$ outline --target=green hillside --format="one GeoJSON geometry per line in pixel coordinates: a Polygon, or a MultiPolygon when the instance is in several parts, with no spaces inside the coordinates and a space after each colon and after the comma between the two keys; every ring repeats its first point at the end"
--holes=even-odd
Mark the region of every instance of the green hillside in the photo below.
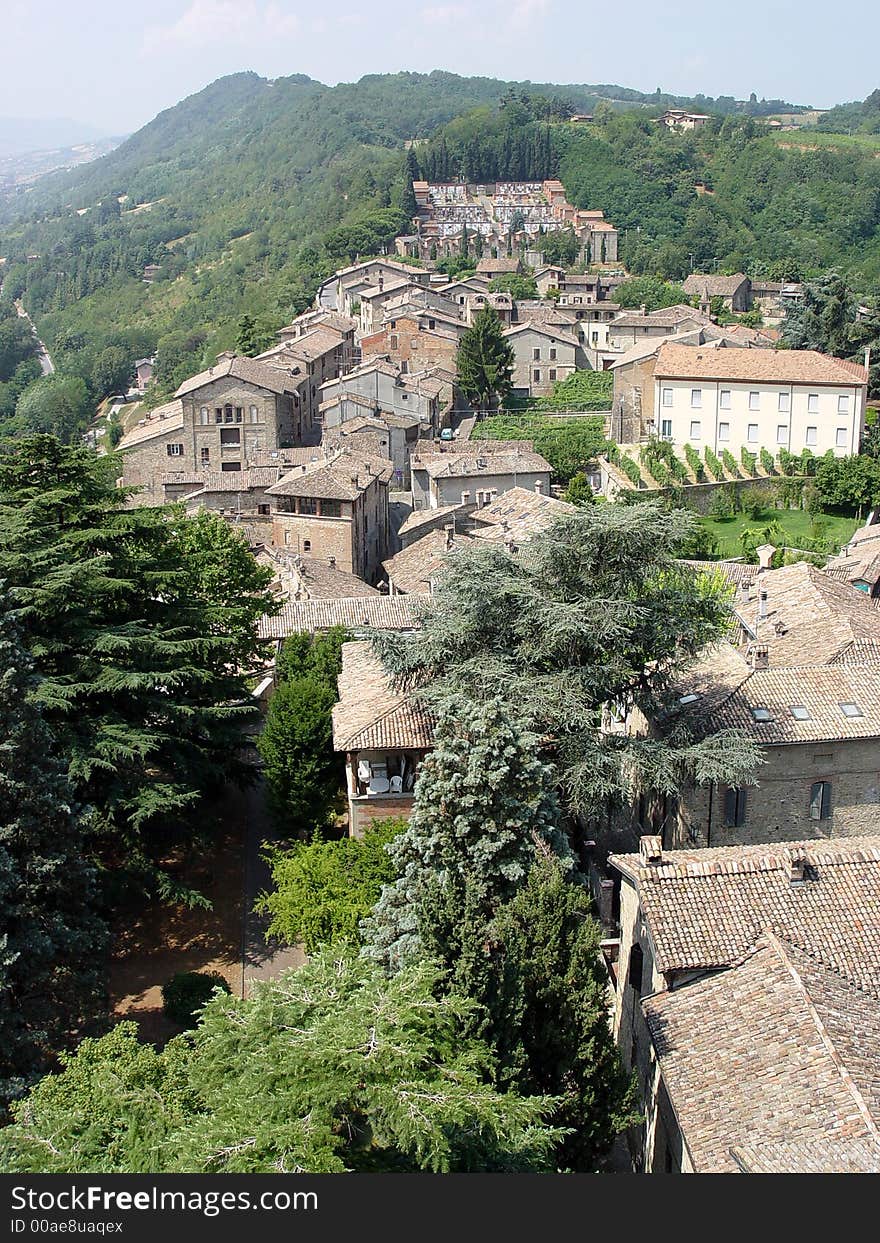
{"type": "MultiPolygon", "coordinates": [[[[749,270],[760,275],[806,276],[836,265],[866,297],[880,274],[880,162],[861,148],[805,151],[784,147],[749,115],[719,115],[699,134],[669,135],[651,119],[673,98],[608,87],[518,84],[439,73],[376,75],[331,88],[300,75],[269,82],[250,72],[223,78],[162,114],[106,157],[86,167],[45,178],[35,189],[0,205],[0,253],[6,257],[5,297],[21,295],[62,374],[82,380],[94,400],[124,384],[132,357],[159,349],[159,381],[163,392],[234,344],[239,320],[248,314],[264,337],[310,303],[320,278],[357,256],[382,250],[409,224],[403,205],[406,139],[420,139],[414,151],[423,168],[449,175],[531,177],[559,173],[577,205],[601,209],[622,229],[622,257],[633,270],[680,278],[691,269],[749,270]],[[573,126],[560,120],[571,109],[595,111],[597,124],[573,126]],[[146,264],[160,265],[154,284],[142,281],[146,264]]],[[[7,421],[14,408],[15,386],[0,389],[0,420],[7,421]]],[[[694,101],[730,114],[734,100],[694,101]]],[[[754,101],[746,109],[758,113],[782,102],[754,101]]]]}

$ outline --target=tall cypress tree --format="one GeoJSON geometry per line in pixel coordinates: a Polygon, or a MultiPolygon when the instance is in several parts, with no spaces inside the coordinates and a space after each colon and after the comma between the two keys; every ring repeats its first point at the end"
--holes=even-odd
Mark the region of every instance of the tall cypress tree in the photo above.
{"type": "Polygon", "coordinates": [[[85,821],[75,811],[55,742],[31,697],[36,682],[10,613],[8,598],[0,596],[0,1110],[46,1068],[50,1057],[65,1046],[82,1021],[93,1014],[100,1000],[101,966],[106,930],[95,910],[95,872],[87,861],[85,821]]]}
{"type": "Polygon", "coordinates": [[[462,334],[456,357],[457,380],[459,386],[473,407],[480,410],[490,409],[495,401],[500,401],[512,391],[513,383],[514,352],[510,344],[504,337],[501,322],[494,308],[486,307],[475,315],[472,326],[462,334]]]}

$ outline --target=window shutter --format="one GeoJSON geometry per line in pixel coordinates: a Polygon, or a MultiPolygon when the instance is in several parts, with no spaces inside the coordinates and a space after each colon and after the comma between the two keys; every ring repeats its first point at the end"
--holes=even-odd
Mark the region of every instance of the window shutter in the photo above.
{"type": "Polygon", "coordinates": [[[823,790],[824,783],[818,782],[811,785],[810,806],[809,810],[811,819],[818,820],[822,818],[823,790]]]}
{"type": "Polygon", "coordinates": [[[830,782],[822,782],[821,818],[826,819],[830,818],[831,812],[831,799],[832,787],[830,782]]]}
{"type": "Polygon", "coordinates": [[[747,792],[747,788],[742,788],[738,790],[737,807],[737,813],[736,824],[739,828],[744,825],[746,820],[747,792]]]}
{"type": "Polygon", "coordinates": [[[735,788],[728,788],[725,793],[724,810],[724,820],[725,826],[732,827],[736,826],[737,822],[737,792],[735,788]]]}

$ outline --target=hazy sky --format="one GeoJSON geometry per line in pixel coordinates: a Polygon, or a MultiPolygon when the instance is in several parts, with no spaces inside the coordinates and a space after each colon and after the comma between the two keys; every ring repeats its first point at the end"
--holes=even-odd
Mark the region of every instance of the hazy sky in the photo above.
{"type": "Polygon", "coordinates": [[[0,71],[0,116],[71,117],[112,133],[132,131],[160,111],[224,74],[249,68],[269,78],[300,72],[328,83],[355,80],[367,73],[442,68],[463,74],[538,81],[614,83],[650,91],[659,86],[669,93],[779,97],[820,107],[863,97],[880,84],[876,55],[880,23],[878,0],[847,0],[836,12],[817,0],[705,5],[668,0],[599,0],[480,0],[476,3],[412,0],[152,0],[144,4],[112,0],[3,0],[3,56],[0,71]]]}

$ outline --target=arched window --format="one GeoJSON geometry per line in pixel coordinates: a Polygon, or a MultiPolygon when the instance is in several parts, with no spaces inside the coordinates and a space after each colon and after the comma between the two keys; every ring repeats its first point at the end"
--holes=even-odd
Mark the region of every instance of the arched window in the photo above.
{"type": "Polygon", "coordinates": [[[255,405],[251,405],[249,409],[250,418],[250,422],[254,423],[258,422],[258,407],[255,405]]]}

